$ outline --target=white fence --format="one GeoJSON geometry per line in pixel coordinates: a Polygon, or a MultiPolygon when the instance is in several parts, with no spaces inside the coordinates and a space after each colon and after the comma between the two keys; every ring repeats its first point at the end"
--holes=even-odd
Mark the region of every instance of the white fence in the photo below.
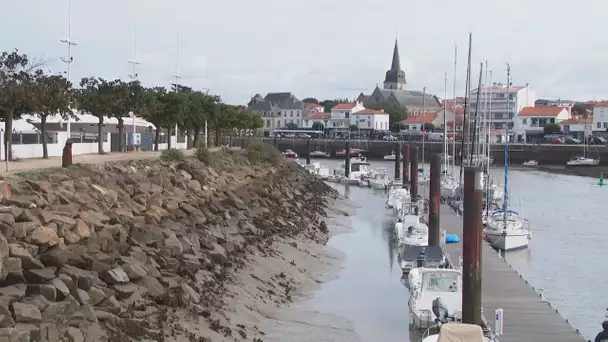
{"type": "MultiPolygon", "coordinates": [[[[42,144],[40,143],[21,144],[13,143],[12,147],[14,159],[24,159],[43,158],[43,153],[42,144]]],[[[62,156],[64,146],[68,136],[66,132],[56,132],[56,143],[47,143],[49,157],[58,157],[62,156]]],[[[73,140],[72,149],[72,155],[79,155],[98,153],[98,142],[78,142],[73,140]]],[[[0,132],[0,159],[5,160],[4,132],[0,132]]],[[[177,139],[176,135],[171,137],[172,146],[177,149],[187,149],[187,143],[177,143],[177,139]]],[[[104,152],[110,152],[111,148],[111,133],[107,133],[107,138],[103,144],[104,152]]],[[[159,150],[167,149],[167,143],[159,144],[159,150]]]]}

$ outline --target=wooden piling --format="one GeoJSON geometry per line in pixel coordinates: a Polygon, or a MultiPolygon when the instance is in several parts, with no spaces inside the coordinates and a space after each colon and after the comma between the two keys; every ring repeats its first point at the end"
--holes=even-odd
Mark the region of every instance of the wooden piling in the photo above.
{"type": "Polygon", "coordinates": [[[402,179],[403,188],[408,188],[409,186],[409,173],[410,153],[410,149],[409,145],[405,144],[404,143],[403,149],[402,164],[402,168],[403,172],[402,179]]]}
{"type": "Polygon", "coordinates": [[[346,151],[345,160],[345,171],[344,173],[346,178],[348,178],[350,174],[350,145],[349,141],[346,141],[345,144],[345,153],[346,151]]]}
{"type": "Polygon", "coordinates": [[[482,196],[483,190],[481,178],[482,174],[480,168],[474,167],[466,167],[464,171],[463,202],[463,242],[462,246],[463,256],[463,278],[462,301],[463,322],[465,323],[482,325],[481,312],[482,284],[481,271],[482,218],[483,200],[482,196]]]}
{"type": "Polygon", "coordinates": [[[394,145],[395,157],[394,172],[394,176],[395,178],[399,178],[401,177],[401,173],[400,168],[401,167],[400,162],[400,152],[401,152],[400,148],[400,144],[399,142],[395,142],[394,145]]]}
{"type": "Polygon", "coordinates": [[[415,147],[410,149],[410,193],[412,201],[417,201],[418,197],[418,149],[419,148],[415,147]]]}
{"type": "Polygon", "coordinates": [[[307,149],[306,164],[309,165],[311,164],[311,138],[308,138],[306,143],[307,149]]]}
{"type": "Polygon", "coordinates": [[[440,246],[440,205],[441,171],[441,154],[435,154],[431,156],[430,174],[429,195],[429,223],[428,246],[440,246]]]}

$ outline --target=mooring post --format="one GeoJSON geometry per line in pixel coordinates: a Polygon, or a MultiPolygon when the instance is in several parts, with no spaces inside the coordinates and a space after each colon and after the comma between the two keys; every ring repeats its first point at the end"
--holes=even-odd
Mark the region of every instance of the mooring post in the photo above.
{"type": "Polygon", "coordinates": [[[409,187],[409,175],[410,153],[410,146],[405,144],[404,143],[403,150],[402,165],[403,173],[402,180],[403,188],[405,188],[409,187]]]}
{"type": "Polygon", "coordinates": [[[428,246],[440,246],[440,193],[441,171],[441,154],[435,154],[431,156],[430,174],[429,197],[430,201],[429,206],[429,223],[428,246]]]}
{"type": "Polygon", "coordinates": [[[410,168],[410,193],[412,202],[418,202],[418,147],[413,147],[410,151],[410,161],[411,159],[410,168]]]}
{"type": "Polygon", "coordinates": [[[463,207],[463,242],[462,246],[463,256],[463,287],[462,296],[463,322],[466,323],[480,325],[482,324],[481,311],[481,295],[482,291],[481,262],[482,222],[482,214],[483,202],[482,195],[483,191],[480,168],[474,167],[466,167],[464,171],[463,207]]]}
{"type": "Polygon", "coordinates": [[[400,161],[400,143],[396,142],[394,145],[395,157],[394,174],[394,178],[399,178],[401,177],[400,166],[401,168],[400,161]]]}
{"type": "Polygon", "coordinates": [[[308,138],[307,141],[307,149],[306,164],[309,165],[311,164],[311,138],[308,138]]]}
{"type": "Polygon", "coordinates": [[[346,151],[345,158],[345,172],[343,173],[346,175],[344,176],[348,178],[350,174],[350,151],[351,153],[349,141],[346,141],[345,144],[345,153],[346,151]]]}

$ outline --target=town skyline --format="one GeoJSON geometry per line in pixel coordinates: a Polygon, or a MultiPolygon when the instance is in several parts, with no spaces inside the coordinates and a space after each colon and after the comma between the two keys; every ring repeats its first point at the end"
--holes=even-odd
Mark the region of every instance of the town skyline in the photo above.
{"type": "MultiPolygon", "coordinates": [[[[473,32],[473,76],[478,72],[479,64],[487,59],[495,82],[504,82],[506,78],[506,63],[511,63],[514,86],[529,83],[537,92],[539,98],[559,98],[583,101],[608,98],[608,91],[603,84],[603,62],[608,56],[608,50],[594,49],[594,53],[581,53],[591,46],[603,46],[601,21],[589,20],[589,25],[555,25],[555,18],[566,13],[569,17],[582,16],[593,19],[602,10],[585,11],[591,0],[583,0],[574,5],[564,1],[556,1],[550,6],[514,0],[511,6],[526,5],[515,17],[499,7],[490,8],[480,0],[470,0],[458,4],[446,1],[430,3],[403,4],[395,1],[381,8],[366,8],[366,17],[382,21],[383,25],[368,25],[360,16],[364,3],[339,1],[327,5],[321,1],[280,3],[268,0],[251,3],[215,3],[211,5],[188,0],[166,3],[159,0],[108,1],[101,3],[72,0],[71,38],[80,44],[72,49],[71,80],[75,85],[84,76],[127,79],[131,69],[127,61],[133,57],[133,8],[135,8],[136,46],[139,79],[145,84],[170,84],[176,70],[182,76],[181,83],[198,89],[209,88],[230,103],[244,104],[256,93],[290,91],[302,98],[313,97],[320,99],[354,98],[360,93],[370,93],[376,84],[381,85],[384,73],[390,65],[394,40],[398,38],[401,51],[401,64],[408,81],[408,90],[420,90],[425,86],[428,92],[444,98],[444,73],[448,72],[448,98],[454,97],[451,91],[454,47],[458,45],[457,96],[464,96],[468,32],[473,32]],[[463,15],[480,13],[478,21],[463,20],[463,15]],[[310,9],[323,8],[322,12],[314,11],[315,20],[311,20],[310,9]],[[179,61],[176,69],[177,41],[179,35],[179,61]],[[507,30],[497,23],[512,21],[507,30]],[[434,13],[434,18],[414,13],[434,13]],[[332,24],[338,15],[342,25],[332,24]],[[551,23],[552,33],[546,30],[551,23]]],[[[63,72],[66,65],[59,60],[66,55],[66,46],[58,41],[68,36],[68,0],[52,2],[15,2],[8,4],[0,26],[7,34],[0,36],[0,41],[7,51],[16,48],[32,57],[42,56],[50,61],[48,69],[55,73],[63,72]],[[28,13],[29,21],[22,20],[14,13],[28,13]]],[[[608,5],[593,3],[594,8],[608,5]]]]}

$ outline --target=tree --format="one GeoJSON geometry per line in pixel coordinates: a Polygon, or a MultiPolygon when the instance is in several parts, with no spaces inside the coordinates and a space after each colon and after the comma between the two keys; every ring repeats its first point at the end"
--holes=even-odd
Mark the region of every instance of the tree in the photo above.
{"type": "Polygon", "coordinates": [[[296,123],[290,122],[285,125],[286,130],[287,129],[290,130],[294,130],[298,129],[298,127],[296,123]]]}
{"type": "Polygon", "coordinates": [[[70,107],[70,103],[72,96],[72,83],[62,76],[41,74],[36,77],[35,82],[34,94],[35,104],[32,109],[40,119],[40,125],[42,138],[43,158],[48,160],[48,139],[46,129],[47,117],[55,115],[60,115],[62,119],[67,120],[75,117],[70,107]]]}
{"type": "Polygon", "coordinates": [[[104,154],[103,143],[103,136],[104,132],[103,129],[104,117],[108,117],[112,116],[112,112],[109,107],[114,99],[115,95],[113,85],[109,82],[102,78],[89,77],[81,78],[80,85],[81,89],[76,92],[76,98],[77,108],[83,113],[88,113],[98,118],[98,127],[97,131],[98,149],[98,154],[104,154]]]}
{"type": "Polygon", "coordinates": [[[345,103],[349,103],[349,100],[347,99],[341,99],[337,98],[339,99],[329,100],[325,100],[318,103],[324,107],[324,112],[330,112],[333,107],[338,104],[345,103]]]}
{"type": "Polygon", "coordinates": [[[404,130],[404,124],[400,122],[395,122],[390,125],[391,131],[391,132],[396,133],[402,132],[401,131],[403,128],[404,130]]]}
{"type": "Polygon", "coordinates": [[[319,104],[319,102],[316,98],[310,97],[306,98],[301,101],[304,103],[312,103],[319,104]]]}
{"type": "Polygon", "coordinates": [[[324,131],[324,125],[320,122],[313,122],[312,127],[313,130],[320,131],[324,131]]]}
{"type": "Polygon", "coordinates": [[[30,62],[26,54],[21,54],[16,50],[10,53],[4,51],[0,56],[0,111],[5,122],[5,133],[4,137],[5,147],[5,155],[8,160],[12,160],[12,124],[14,119],[18,119],[21,114],[30,111],[35,104],[33,95],[34,89],[34,78],[42,72],[38,69],[45,63],[42,61],[36,61],[30,62]]]}
{"type": "Polygon", "coordinates": [[[399,123],[409,117],[407,110],[405,107],[399,105],[388,103],[374,103],[365,106],[369,108],[376,110],[383,110],[389,114],[389,123],[391,127],[394,123],[399,123]]]}
{"type": "Polygon", "coordinates": [[[118,123],[118,150],[122,152],[124,150],[125,140],[125,136],[124,117],[128,116],[128,113],[134,109],[136,105],[134,102],[137,97],[136,92],[140,86],[138,81],[126,83],[118,79],[111,81],[108,84],[110,95],[106,104],[109,114],[117,119],[118,123]]]}
{"type": "Polygon", "coordinates": [[[143,90],[140,105],[140,115],[155,126],[155,132],[154,151],[158,151],[159,149],[160,132],[161,128],[164,124],[163,109],[160,100],[162,94],[166,93],[166,89],[162,87],[155,87],[143,90]]]}
{"type": "Polygon", "coordinates": [[[424,123],[422,127],[423,130],[427,132],[432,132],[435,128],[434,124],[432,123],[424,123]]]}
{"type": "Polygon", "coordinates": [[[543,129],[545,134],[556,134],[561,133],[561,126],[555,123],[549,123],[545,125],[543,129]]]}
{"type": "Polygon", "coordinates": [[[573,115],[579,115],[583,116],[584,119],[588,118],[588,111],[584,103],[577,102],[572,106],[571,111],[573,115]]]}

